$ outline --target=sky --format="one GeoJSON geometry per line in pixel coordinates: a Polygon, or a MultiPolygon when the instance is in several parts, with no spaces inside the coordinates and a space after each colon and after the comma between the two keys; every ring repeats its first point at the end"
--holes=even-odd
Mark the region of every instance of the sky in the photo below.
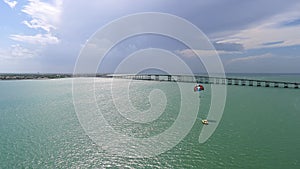
{"type": "MultiPolygon", "coordinates": [[[[165,0],[102,0],[94,1],[78,0],[74,1],[68,0],[0,0],[0,73],[72,73],[78,56],[81,50],[91,36],[98,30],[112,21],[124,16],[141,12],[158,12],[171,14],[185,19],[193,24],[203,32],[214,46],[220,57],[227,73],[300,73],[300,0],[253,0],[249,1],[233,0],[201,0],[197,1],[165,0]]],[[[194,53],[190,49],[171,38],[154,35],[145,35],[136,37],[131,37],[120,43],[109,52],[103,68],[103,72],[113,71],[117,64],[129,54],[138,50],[153,47],[165,49],[179,55],[186,61],[193,70],[202,72],[203,66],[199,63],[194,61],[194,53]]]]}

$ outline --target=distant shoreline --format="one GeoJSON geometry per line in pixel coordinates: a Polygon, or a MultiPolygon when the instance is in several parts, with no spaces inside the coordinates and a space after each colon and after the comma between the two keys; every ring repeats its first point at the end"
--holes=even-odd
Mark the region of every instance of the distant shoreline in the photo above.
{"type": "Polygon", "coordinates": [[[58,74],[52,73],[42,73],[44,74],[37,73],[33,74],[27,73],[0,73],[0,81],[3,80],[39,80],[56,79],[68,78],[79,77],[108,77],[106,78],[112,77],[107,74],[82,74],[78,75],[57,73],[58,74]]]}
{"type": "Polygon", "coordinates": [[[6,74],[0,74],[0,80],[30,80],[35,79],[39,80],[48,79],[52,79],[69,78],[74,76],[71,74],[18,74],[8,73],[6,74]]]}

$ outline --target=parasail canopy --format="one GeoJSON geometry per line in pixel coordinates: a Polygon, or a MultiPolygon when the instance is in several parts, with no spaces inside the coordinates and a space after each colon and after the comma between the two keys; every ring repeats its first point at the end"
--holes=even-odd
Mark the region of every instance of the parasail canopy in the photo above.
{"type": "Polygon", "coordinates": [[[202,85],[198,84],[194,87],[194,92],[199,91],[205,90],[204,89],[204,87],[202,85]]]}

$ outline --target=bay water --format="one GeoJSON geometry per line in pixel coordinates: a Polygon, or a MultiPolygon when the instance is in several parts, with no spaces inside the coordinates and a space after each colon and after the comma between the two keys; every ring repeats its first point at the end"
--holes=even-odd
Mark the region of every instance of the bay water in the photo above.
{"type": "MultiPolygon", "coordinates": [[[[118,156],[107,152],[102,147],[98,145],[86,134],[77,117],[73,102],[72,87],[72,78],[68,79],[46,80],[24,80],[0,81],[0,168],[273,168],[300,168],[300,89],[293,89],[235,86],[227,86],[227,93],[226,104],[222,119],[213,135],[203,145],[198,142],[199,135],[203,125],[200,119],[206,117],[211,103],[210,90],[209,85],[204,85],[205,89],[201,94],[201,104],[196,121],[190,131],[182,141],[171,149],[157,156],[148,158],[134,158],[118,156]]],[[[141,110],[145,110],[151,107],[148,97],[150,92],[154,89],[159,89],[165,92],[167,100],[167,104],[162,115],[155,121],[145,124],[137,124],[128,120],[122,120],[113,109],[111,100],[106,97],[110,88],[109,83],[111,79],[99,78],[96,82],[101,86],[95,88],[95,97],[100,107],[106,110],[105,117],[120,132],[133,137],[150,137],[162,132],[170,127],[176,118],[180,108],[180,94],[177,84],[172,82],[133,81],[131,87],[130,100],[133,106],[141,110]]],[[[252,75],[251,78],[259,79],[300,82],[300,75],[252,75]]],[[[127,80],[117,79],[118,84],[127,80]]],[[[83,77],[82,86],[86,82],[83,77]]]]}

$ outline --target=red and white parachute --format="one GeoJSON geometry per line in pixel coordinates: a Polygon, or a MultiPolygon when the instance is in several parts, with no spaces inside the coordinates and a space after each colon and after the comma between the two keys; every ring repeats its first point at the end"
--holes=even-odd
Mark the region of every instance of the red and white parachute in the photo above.
{"type": "Polygon", "coordinates": [[[204,88],[202,85],[198,84],[194,87],[194,92],[198,92],[197,91],[199,92],[205,89],[204,88]]]}

